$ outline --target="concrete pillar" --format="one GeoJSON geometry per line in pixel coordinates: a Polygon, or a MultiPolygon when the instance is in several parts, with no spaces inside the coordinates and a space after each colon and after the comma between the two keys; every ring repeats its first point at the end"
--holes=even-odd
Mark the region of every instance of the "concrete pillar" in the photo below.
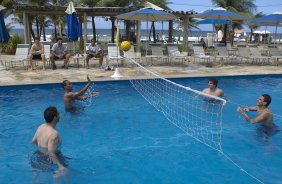
{"type": "Polygon", "coordinates": [[[189,21],[189,17],[185,16],[183,22],[183,40],[182,51],[186,56],[188,52],[188,29],[189,21]]]}
{"type": "Polygon", "coordinates": [[[125,23],[126,31],[126,40],[128,41],[132,41],[131,38],[131,24],[129,20],[125,20],[124,23],[125,23]]]}
{"type": "Polygon", "coordinates": [[[84,46],[84,53],[86,53],[86,49],[87,37],[87,14],[88,13],[84,12],[83,17],[83,32],[84,46]]]}
{"type": "Polygon", "coordinates": [[[25,11],[23,13],[23,17],[24,31],[24,43],[27,44],[28,42],[28,27],[27,23],[28,25],[27,20],[27,15],[25,11]]]}
{"type": "Polygon", "coordinates": [[[169,33],[168,38],[168,42],[172,42],[173,38],[173,20],[169,20],[169,28],[168,35],[169,33]]]}
{"type": "Polygon", "coordinates": [[[136,44],[137,42],[136,51],[136,57],[141,57],[141,21],[137,21],[136,28],[136,33],[137,31],[136,36],[136,44]]]}
{"type": "Polygon", "coordinates": [[[31,38],[31,25],[32,27],[30,20],[29,14],[26,14],[27,26],[27,44],[31,44],[32,43],[31,38]]]}

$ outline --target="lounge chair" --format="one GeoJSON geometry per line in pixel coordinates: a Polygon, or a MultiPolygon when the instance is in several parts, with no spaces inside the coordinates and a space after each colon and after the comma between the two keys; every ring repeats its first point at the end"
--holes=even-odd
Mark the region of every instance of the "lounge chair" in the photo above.
{"type": "Polygon", "coordinates": [[[5,61],[5,66],[7,70],[11,68],[13,68],[19,65],[19,64],[25,68],[26,70],[28,67],[26,62],[26,66],[24,62],[24,61],[28,62],[28,60],[29,44],[17,44],[16,53],[13,58],[10,59],[12,60],[5,61]]]}
{"type": "Polygon", "coordinates": [[[133,44],[131,44],[131,46],[130,50],[126,51],[123,51],[125,60],[129,61],[128,63],[130,63],[130,58],[131,59],[138,60],[139,62],[141,58],[136,56],[136,53],[135,53],[133,44]]]}
{"type": "Polygon", "coordinates": [[[194,63],[196,60],[196,58],[201,59],[203,59],[205,63],[206,61],[207,63],[210,62],[210,56],[205,54],[203,47],[201,44],[194,43],[192,46],[194,53],[193,58],[194,56],[194,63]]]}
{"type": "Polygon", "coordinates": [[[249,49],[251,53],[251,58],[253,61],[253,63],[260,64],[269,64],[270,62],[270,57],[266,56],[262,56],[257,46],[258,45],[252,44],[247,45],[249,46],[249,49]]]}
{"type": "Polygon", "coordinates": [[[50,42],[49,44],[45,43],[47,44],[44,43],[44,48],[46,63],[49,67],[50,65],[50,51],[51,53],[50,42]]]}
{"type": "Polygon", "coordinates": [[[122,57],[120,53],[120,49],[119,46],[118,46],[114,43],[108,43],[108,55],[106,61],[107,66],[109,65],[109,61],[112,60],[121,61],[121,65],[124,65],[124,57],[122,57]]]}
{"type": "Polygon", "coordinates": [[[248,47],[245,46],[247,45],[237,45],[238,50],[238,54],[241,60],[241,63],[246,64],[246,63],[250,63],[251,61],[251,53],[248,47]]]}
{"type": "Polygon", "coordinates": [[[269,52],[269,54],[272,60],[272,64],[275,65],[279,65],[280,60],[282,60],[282,54],[281,50],[277,48],[277,45],[270,45],[268,46],[269,52]]]}
{"type": "Polygon", "coordinates": [[[237,55],[238,50],[237,47],[232,47],[231,43],[230,42],[226,42],[226,47],[229,55],[237,55]]]}
{"type": "Polygon", "coordinates": [[[173,43],[167,43],[167,47],[168,53],[169,58],[171,61],[176,60],[182,61],[182,65],[187,59],[188,61],[188,56],[180,53],[179,48],[178,50],[178,45],[173,43]]]}
{"type": "Polygon", "coordinates": [[[150,45],[152,53],[152,55],[147,55],[146,58],[146,62],[148,57],[149,59],[150,57],[151,63],[153,66],[154,64],[154,60],[156,59],[157,61],[161,59],[162,61],[169,62],[169,58],[166,56],[164,56],[163,48],[161,43],[154,43],[150,44],[150,45]]]}
{"type": "Polygon", "coordinates": [[[237,58],[236,55],[230,54],[229,53],[226,46],[223,44],[216,44],[216,49],[218,53],[218,56],[216,53],[215,58],[219,58],[223,61],[225,59],[227,63],[232,63],[232,61],[236,61],[237,58]]]}

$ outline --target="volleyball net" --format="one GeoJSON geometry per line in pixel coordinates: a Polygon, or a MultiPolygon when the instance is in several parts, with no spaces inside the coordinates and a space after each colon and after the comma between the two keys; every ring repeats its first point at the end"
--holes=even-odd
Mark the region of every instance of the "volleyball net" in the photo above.
{"type": "Polygon", "coordinates": [[[135,89],[152,105],[159,111],[163,113],[166,118],[177,127],[193,138],[202,143],[222,153],[221,139],[222,131],[222,112],[223,108],[226,103],[224,99],[206,94],[202,92],[184,86],[163,78],[157,74],[145,68],[131,58],[130,61],[136,65],[137,72],[141,75],[143,79],[131,79],[130,81],[135,89]]]}

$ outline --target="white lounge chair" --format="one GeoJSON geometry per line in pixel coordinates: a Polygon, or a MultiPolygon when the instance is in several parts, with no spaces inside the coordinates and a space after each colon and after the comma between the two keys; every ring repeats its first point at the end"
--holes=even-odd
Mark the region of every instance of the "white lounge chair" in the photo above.
{"type": "Polygon", "coordinates": [[[267,56],[262,56],[256,44],[250,44],[248,45],[251,53],[251,58],[253,61],[253,63],[260,64],[270,64],[270,60],[271,58],[267,56]]]}
{"type": "Polygon", "coordinates": [[[196,59],[196,58],[203,59],[205,63],[206,61],[207,63],[210,62],[210,56],[205,54],[203,47],[201,44],[196,44],[195,42],[192,46],[192,47],[194,51],[194,56],[193,54],[194,60],[195,63],[196,59]]]}
{"type": "Polygon", "coordinates": [[[239,57],[241,59],[241,63],[246,64],[246,63],[250,63],[251,61],[251,53],[248,47],[245,46],[247,45],[237,45],[239,57]]]}
{"type": "MultiPolygon", "coordinates": [[[[134,51],[134,47],[132,43],[131,42],[131,46],[129,50],[127,51],[123,51],[124,57],[127,62],[128,60],[128,63],[130,63],[130,59],[133,59],[140,62],[140,57],[138,57],[136,56],[136,52],[134,51]]],[[[126,64],[127,66],[127,63],[126,64]]]]}
{"type": "Polygon", "coordinates": [[[122,66],[123,64],[124,66],[124,57],[121,56],[119,46],[118,46],[114,43],[108,43],[108,53],[106,61],[107,67],[109,64],[110,60],[113,60],[120,61],[122,66]]]}
{"type": "Polygon", "coordinates": [[[219,58],[223,61],[224,60],[228,63],[233,63],[231,62],[236,61],[237,58],[236,55],[229,54],[229,53],[226,46],[223,44],[216,44],[216,49],[218,53],[218,56],[216,53],[215,58],[219,58]]]}
{"type": "Polygon", "coordinates": [[[154,63],[155,58],[157,61],[161,59],[163,61],[167,62],[167,63],[169,62],[169,58],[168,57],[164,55],[163,50],[162,44],[158,43],[154,43],[150,44],[150,45],[152,53],[152,55],[147,55],[146,58],[146,62],[148,57],[149,59],[150,57],[151,65],[155,64],[154,63]]]}
{"type": "Polygon", "coordinates": [[[272,64],[275,65],[277,65],[278,66],[281,59],[282,61],[282,51],[275,45],[270,45],[268,46],[269,52],[269,54],[272,60],[272,64]]]}
{"type": "Polygon", "coordinates": [[[182,65],[187,59],[188,61],[188,56],[180,53],[179,48],[178,50],[178,45],[173,43],[167,43],[167,49],[169,58],[171,61],[176,60],[182,61],[182,65]]]}
{"type": "Polygon", "coordinates": [[[23,66],[26,70],[28,67],[26,62],[26,66],[24,62],[25,61],[27,62],[29,58],[28,57],[29,48],[29,44],[17,44],[16,53],[13,58],[10,59],[12,60],[5,61],[5,65],[6,69],[14,68],[15,67],[19,65],[23,66]]]}
{"type": "Polygon", "coordinates": [[[46,63],[48,65],[50,65],[50,50],[51,52],[50,44],[45,43],[47,44],[45,44],[44,42],[44,48],[46,63]]]}

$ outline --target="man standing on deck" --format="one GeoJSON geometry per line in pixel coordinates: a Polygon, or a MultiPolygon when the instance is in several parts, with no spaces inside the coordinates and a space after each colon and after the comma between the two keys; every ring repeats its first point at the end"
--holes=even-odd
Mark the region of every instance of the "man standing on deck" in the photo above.
{"type": "Polygon", "coordinates": [[[224,94],[223,90],[222,90],[218,88],[217,89],[218,80],[215,78],[210,78],[208,82],[208,85],[209,87],[203,90],[204,93],[218,97],[220,97],[224,96],[224,94]]]}

